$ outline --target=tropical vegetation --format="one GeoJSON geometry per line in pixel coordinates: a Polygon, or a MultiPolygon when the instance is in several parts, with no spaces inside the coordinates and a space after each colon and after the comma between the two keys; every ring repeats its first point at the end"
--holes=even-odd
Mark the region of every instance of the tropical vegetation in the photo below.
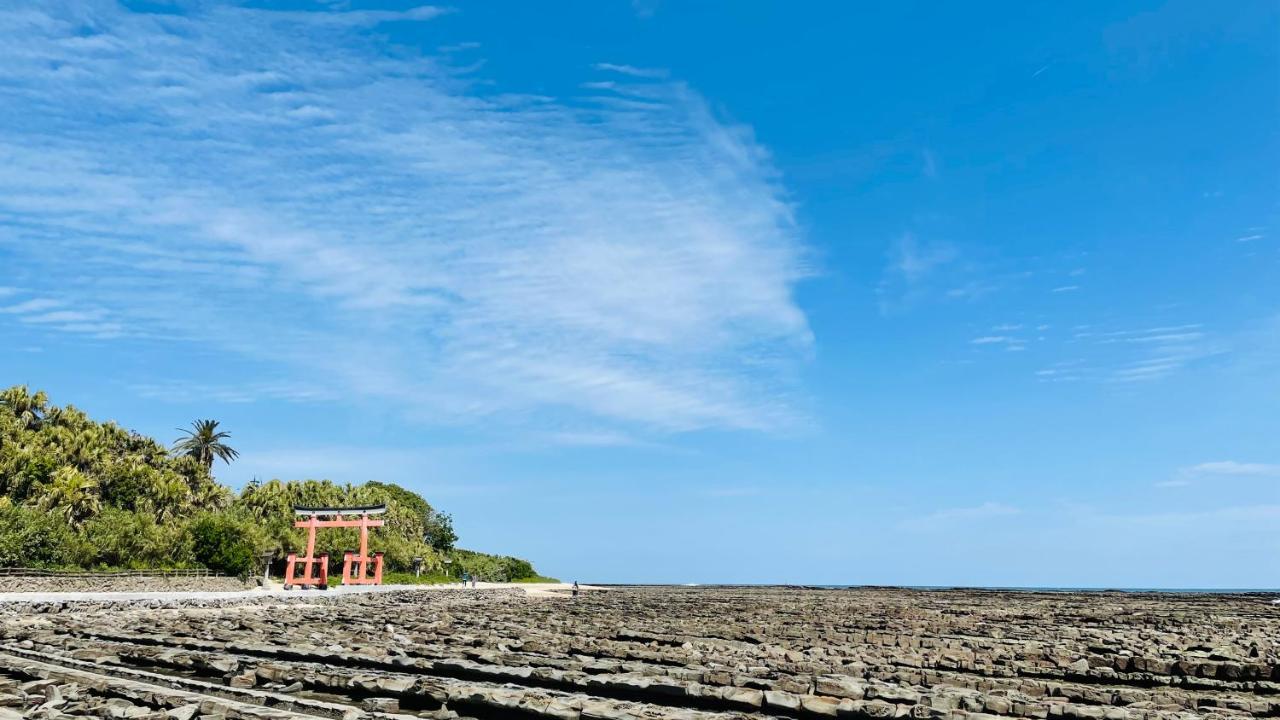
{"type": "Polygon", "coordinates": [[[230,433],[218,430],[219,421],[206,419],[193,421],[191,429],[179,429],[186,437],[178,438],[172,451],[195,459],[204,465],[207,471],[211,472],[215,456],[228,464],[240,454],[223,441],[230,439],[230,433]]]}
{"type": "MultiPolygon", "coordinates": [[[[538,577],[529,561],[459,549],[451,518],[414,492],[394,484],[372,481],[357,485],[334,483],[328,480],[252,480],[238,494],[216,481],[212,474],[215,458],[229,464],[239,456],[216,420],[196,420],[171,448],[111,422],[96,422],[71,405],[53,406],[45,393],[17,386],[0,391],[0,567],[155,569],[201,567],[235,575],[261,572],[263,556],[271,553],[278,566],[285,554],[303,550],[305,533],[292,527],[294,505],[342,506],[387,504],[386,525],[370,534],[370,550],[383,552],[387,573],[411,574],[418,558],[423,577],[446,579],[466,572],[487,580],[517,580],[538,577]]],[[[317,537],[317,552],[328,552],[335,560],[358,544],[356,529],[323,530],[317,537]]]]}

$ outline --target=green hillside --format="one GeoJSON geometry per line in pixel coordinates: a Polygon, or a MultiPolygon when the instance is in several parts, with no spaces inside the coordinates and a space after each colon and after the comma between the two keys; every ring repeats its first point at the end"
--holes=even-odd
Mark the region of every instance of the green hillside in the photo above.
{"type": "MultiPolygon", "coordinates": [[[[437,576],[467,571],[489,580],[520,580],[538,575],[527,560],[458,550],[450,516],[437,510],[418,494],[393,484],[376,482],[340,485],[324,480],[250,482],[238,495],[211,477],[213,458],[234,459],[236,455],[211,421],[195,423],[188,439],[171,449],[156,440],[125,429],[111,422],[97,422],[72,406],[51,406],[46,395],[19,385],[0,392],[0,567],[95,568],[130,568],[141,569],[203,567],[235,575],[255,572],[262,552],[272,550],[278,557],[303,549],[305,534],[292,527],[292,505],[387,505],[386,526],[371,533],[371,550],[384,552],[388,572],[409,572],[414,557],[423,557],[425,572],[437,576]]],[[[319,532],[317,549],[337,557],[358,544],[356,529],[319,532]]]]}

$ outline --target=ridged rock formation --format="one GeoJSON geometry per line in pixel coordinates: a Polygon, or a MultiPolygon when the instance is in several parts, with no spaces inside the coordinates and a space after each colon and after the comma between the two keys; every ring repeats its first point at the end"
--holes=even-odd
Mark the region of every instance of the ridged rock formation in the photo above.
{"type": "Polygon", "coordinates": [[[518,591],[429,591],[334,597],[316,593],[239,603],[11,605],[0,609],[0,717],[221,717],[421,717],[726,720],[730,718],[1086,718],[1103,720],[1280,717],[1280,607],[1262,595],[1062,593],[970,591],[624,588],[576,597],[529,598],[518,591]]]}

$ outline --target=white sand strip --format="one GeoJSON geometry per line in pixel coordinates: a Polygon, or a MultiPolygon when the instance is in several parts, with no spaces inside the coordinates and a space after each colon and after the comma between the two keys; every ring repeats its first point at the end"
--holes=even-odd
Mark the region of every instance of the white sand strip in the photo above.
{"type": "MultiPolygon", "coordinates": [[[[277,587],[225,592],[177,591],[134,592],[0,592],[0,603],[97,602],[212,600],[251,600],[271,597],[288,598],[301,598],[387,592],[419,591],[424,592],[452,592],[463,593],[474,590],[469,584],[465,587],[458,584],[443,584],[360,586],[336,586],[326,590],[296,589],[286,591],[277,587]]],[[[571,593],[572,585],[565,583],[500,583],[478,582],[474,589],[516,588],[531,596],[562,596],[571,593]]],[[[599,591],[607,588],[582,585],[581,590],[599,591]]]]}

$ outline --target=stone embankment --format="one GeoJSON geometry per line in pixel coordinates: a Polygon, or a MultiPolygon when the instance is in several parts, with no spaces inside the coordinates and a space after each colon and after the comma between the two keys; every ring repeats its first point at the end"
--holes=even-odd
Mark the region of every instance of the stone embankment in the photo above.
{"type": "Polygon", "coordinates": [[[99,574],[86,573],[59,575],[0,575],[0,593],[24,592],[41,593],[66,592],[222,592],[239,591],[258,586],[256,580],[245,580],[235,577],[213,576],[189,576],[126,574],[99,574]]]}
{"type": "Polygon", "coordinates": [[[516,591],[402,592],[327,598],[319,594],[244,603],[10,605],[0,608],[0,716],[195,718],[393,717],[729,720],[733,718],[1080,718],[1102,720],[1280,717],[1280,608],[1264,596],[952,591],[640,588],[534,600],[516,591]]]}

